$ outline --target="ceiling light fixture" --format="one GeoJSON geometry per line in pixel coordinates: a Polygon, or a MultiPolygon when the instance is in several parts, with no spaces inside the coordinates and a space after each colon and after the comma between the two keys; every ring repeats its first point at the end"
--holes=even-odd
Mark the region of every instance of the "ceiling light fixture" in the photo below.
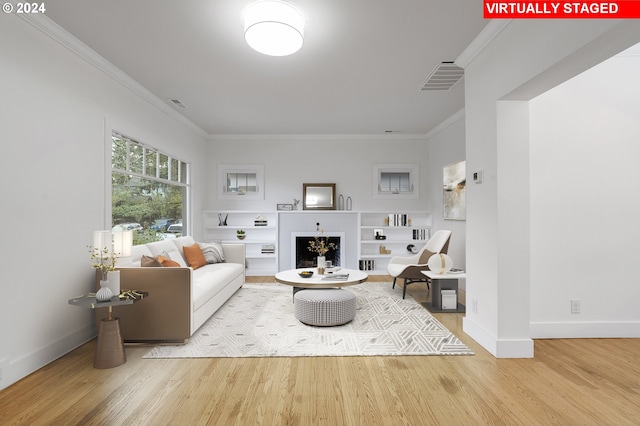
{"type": "Polygon", "coordinates": [[[260,0],[248,6],[244,12],[244,22],[245,40],[250,47],[261,53],[272,56],[286,56],[297,52],[303,44],[304,18],[300,11],[288,3],[277,0],[260,0]]]}

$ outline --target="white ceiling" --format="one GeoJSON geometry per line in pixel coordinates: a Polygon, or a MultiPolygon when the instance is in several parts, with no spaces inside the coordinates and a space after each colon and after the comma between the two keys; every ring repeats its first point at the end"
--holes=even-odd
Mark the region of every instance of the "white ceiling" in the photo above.
{"type": "Polygon", "coordinates": [[[389,131],[423,135],[464,107],[464,83],[444,92],[420,92],[419,88],[434,67],[441,62],[455,60],[489,22],[482,18],[482,0],[289,0],[306,16],[305,41],[301,51],[286,57],[269,57],[251,50],[243,40],[242,9],[253,0],[115,0],[101,1],[79,0],[57,0],[47,3],[47,16],[163,100],[179,99],[187,109],[171,106],[210,135],[241,135],[384,134],[389,131]]]}

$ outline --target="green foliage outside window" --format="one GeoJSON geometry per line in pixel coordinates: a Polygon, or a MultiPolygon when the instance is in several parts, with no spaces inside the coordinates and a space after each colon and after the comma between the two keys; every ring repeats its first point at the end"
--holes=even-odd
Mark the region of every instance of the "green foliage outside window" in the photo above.
{"type": "Polygon", "coordinates": [[[167,226],[157,229],[159,219],[170,219],[175,223],[182,223],[182,217],[186,216],[187,164],[115,133],[112,138],[112,226],[127,224],[141,224],[142,230],[134,230],[134,245],[160,240],[164,238],[167,226]]]}

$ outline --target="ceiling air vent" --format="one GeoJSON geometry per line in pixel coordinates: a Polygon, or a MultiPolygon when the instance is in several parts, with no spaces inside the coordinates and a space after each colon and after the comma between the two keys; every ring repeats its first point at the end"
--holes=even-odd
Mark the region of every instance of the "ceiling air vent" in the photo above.
{"type": "Polygon", "coordinates": [[[174,105],[180,108],[186,109],[186,107],[180,100],[176,99],[169,99],[170,102],[174,105]]]}
{"type": "Polygon", "coordinates": [[[435,67],[427,77],[419,89],[421,91],[439,91],[448,90],[454,86],[464,75],[464,69],[457,66],[452,62],[442,62],[435,67]]]}

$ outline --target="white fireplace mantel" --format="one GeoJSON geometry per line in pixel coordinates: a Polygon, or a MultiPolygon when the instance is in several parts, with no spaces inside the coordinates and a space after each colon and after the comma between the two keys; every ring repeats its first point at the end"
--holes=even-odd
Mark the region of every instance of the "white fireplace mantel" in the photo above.
{"type": "Polygon", "coordinates": [[[279,266],[280,271],[295,268],[295,236],[313,236],[320,235],[319,229],[327,236],[341,236],[341,263],[345,268],[358,269],[358,249],[359,237],[358,214],[353,211],[341,211],[297,212],[280,212],[278,228],[279,266]]]}

